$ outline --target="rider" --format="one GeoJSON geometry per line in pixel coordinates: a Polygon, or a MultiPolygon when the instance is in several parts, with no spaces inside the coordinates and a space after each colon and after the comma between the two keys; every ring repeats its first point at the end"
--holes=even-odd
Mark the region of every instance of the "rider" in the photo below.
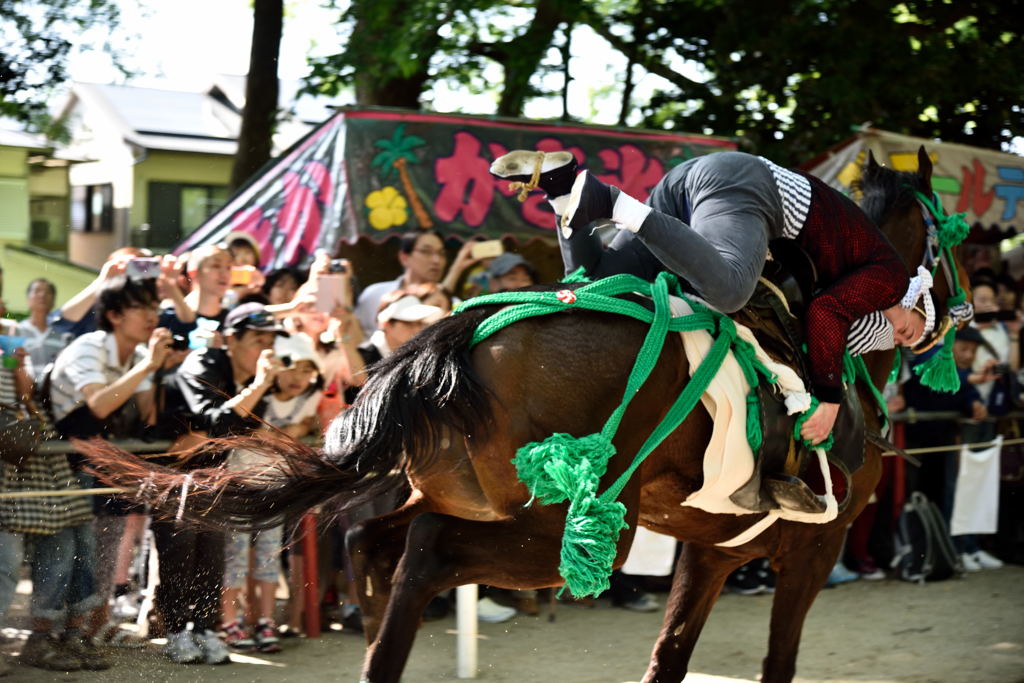
{"type": "Polygon", "coordinates": [[[842,358],[852,322],[877,310],[892,324],[896,344],[914,344],[924,333],[924,320],[899,303],[908,289],[908,272],[898,253],[855,203],[812,176],[782,168],[763,158],[737,152],[722,152],[695,158],[673,168],[658,182],[645,204],[585,171],[578,174],[572,153],[517,150],[497,158],[490,168],[493,175],[545,191],[560,221],[559,240],[567,272],[582,266],[591,278],[627,272],[649,280],[666,268],[680,276],[712,307],[729,314],[745,306],[761,274],[771,238],[792,238],[813,260],[821,289],[807,307],[806,323],[812,390],[821,404],[802,427],[802,436],[814,445],[826,439],[834,425],[842,395],[842,358]],[[606,249],[590,224],[609,220],[619,229],[606,249]]]}

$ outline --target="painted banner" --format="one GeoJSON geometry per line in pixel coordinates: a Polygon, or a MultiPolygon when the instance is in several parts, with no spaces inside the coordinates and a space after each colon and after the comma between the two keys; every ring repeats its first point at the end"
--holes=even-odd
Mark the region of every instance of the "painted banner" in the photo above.
{"type": "Polygon", "coordinates": [[[965,212],[968,222],[983,229],[996,229],[1008,235],[1024,226],[1024,157],[980,148],[901,135],[873,129],[860,130],[857,136],[835,148],[826,155],[805,164],[803,168],[840,190],[849,193],[851,184],[858,177],[868,151],[872,151],[877,161],[900,171],[917,170],[917,150],[923,144],[933,164],[932,184],[947,212],[965,212]]]}
{"type": "Polygon", "coordinates": [[[343,109],[271,163],[174,250],[177,254],[211,242],[222,241],[228,233],[241,230],[254,236],[261,244],[264,268],[301,263],[318,247],[333,249],[342,240],[353,242],[362,234],[376,240],[418,228],[437,228],[442,234],[464,238],[479,234],[494,238],[509,235],[522,239],[554,235],[554,216],[542,193],[534,192],[521,204],[506,181],[496,179],[487,172],[493,159],[513,149],[571,150],[584,168],[642,200],[669,168],[690,158],[711,152],[735,149],[733,141],[703,136],[578,125],[563,125],[488,118],[380,110],[343,109]]]}

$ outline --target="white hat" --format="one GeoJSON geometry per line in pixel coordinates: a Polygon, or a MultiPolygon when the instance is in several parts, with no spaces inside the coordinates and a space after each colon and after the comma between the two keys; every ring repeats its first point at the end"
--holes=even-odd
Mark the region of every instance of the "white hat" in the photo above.
{"type": "Polygon", "coordinates": [[[379,324],[391,321],[414,322],[421,322],[432,323],[444,316],[444,311],[440,307],[423,304],[418,297],[411,295],[406,295],[390,304],[379,313],[377,319],[379,324]]]}
{"type": "Polygon", "coordinates": [[[311,361],[321,373],[323,369],[321,359],[315,349],[312,339],[304,333],[294,333],[287,337],[279,336],[275,339],[274,352],[276,358],[290,357],[293,366],[297,361],[306,360],[311,361]]]}

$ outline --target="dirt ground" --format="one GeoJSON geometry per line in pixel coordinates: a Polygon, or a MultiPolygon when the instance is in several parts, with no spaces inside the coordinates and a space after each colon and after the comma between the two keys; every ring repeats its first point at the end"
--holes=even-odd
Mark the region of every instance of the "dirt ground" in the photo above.
{"type": "MultiPolygon", "coordinates": [[[[862,581],[823,591],[811,612],[805,628],[796,681],[807,683],[930,683],[935,682],[1024,683],[1024,567],[1009,567],[921,587],[892,580],[870,583],[862,581]]],[[[598,601],[593,609],[558,603],[554,624],[545,618],[519,617],[504,624],[480,624],[478,679],[491,682],[538,681],[565,683],[631,683],[641,678],[661,620],[660,613],[635,614],[598,601]]],[[[16,665],[8,681],[246,681],[276,683],[307,681],[358,681],[363,648],[361,636],[331,632],[316,640],[286,641],[286,651],[275,655],[237,656],[231,666],[174,665],[161,657],[157,643],[141,651],[115,651],[115,667],[104,673],[53,674],[16,665]]],[[[695,652],[688,681],[756,681],[766,644],[771,595],[747,597],[727,593],[719,600],[695,652]]],[[[422,626],[403,680],[407,683],[455,679],[455,621],[451,617],[422,626]]],[[[18,651],[26,632],[7,628],[8,642],[0,648],[9,657],[18,651]]],[[[24,595],[20,595],[13,616],[15,625],[23,625],[24,595]]]]}

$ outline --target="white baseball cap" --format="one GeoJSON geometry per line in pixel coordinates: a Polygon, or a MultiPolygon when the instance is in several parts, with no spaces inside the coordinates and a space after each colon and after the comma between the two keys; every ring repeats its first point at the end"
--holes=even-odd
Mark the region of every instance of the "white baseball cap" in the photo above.
{"type": "Polygon", "coordinates": [[[287,337],[279,336],[275,339],[274,354],[276,358],[290,357],[293,365],[296,361],[306,360],[311,361],[316,367],[318,371],[323,372],[321,360],[310,337],[303,333],[294,333],[287,337]]]}
{"type": "Polygon", "coordinates": [[[418,322],[432,323],[444,316],[445,312],[440,307],[423,304],[418,297],[411,295],[406,295],[386,306],[377,316],[379,325],[389,321],[418,322]]]}

